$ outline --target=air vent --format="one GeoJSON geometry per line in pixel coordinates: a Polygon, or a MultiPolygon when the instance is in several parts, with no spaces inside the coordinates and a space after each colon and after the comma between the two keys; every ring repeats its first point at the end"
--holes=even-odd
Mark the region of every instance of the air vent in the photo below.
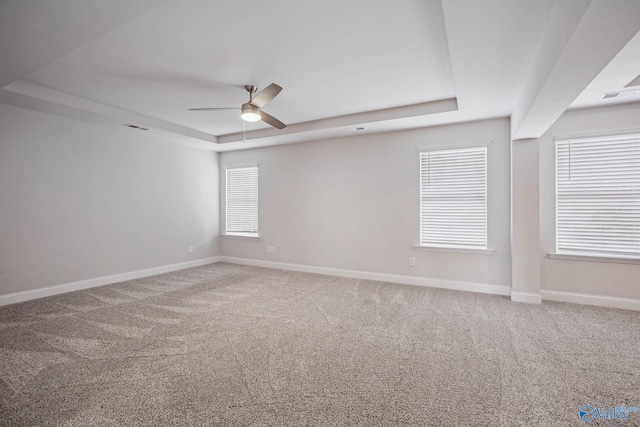
{"type": "Polygon", "coordinates": [[[132,124],[125,124],[122,126],[144,131],[148,131],[150,129],[146,128],[132,124]]]}
{"type": "Polygon", "coordinates": [[[633,89],[629,90],[625,90],[616,92],[606,93],[599,99],[605,100],[604,99],[618,98],[634,96],[638,95],[640,92],[640,90],[636,89],[633,89]]]}

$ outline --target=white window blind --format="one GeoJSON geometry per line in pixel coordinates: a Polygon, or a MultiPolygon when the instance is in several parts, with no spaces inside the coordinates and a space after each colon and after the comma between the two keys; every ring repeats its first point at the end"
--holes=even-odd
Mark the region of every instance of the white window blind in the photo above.
{"type": "Polygon", "coordinates": [[[640,134],[558,140],[556,144],[556,211],[557,251],[640,255],[640,134]]]}
{"type": "Polygon", "coordinates": [[[424,151],[420,152],[420,173],[421,177],[420,194],[420,245],[425,246],[470,248],[487,249],[487,146],[477,147],[424,151]]]}
{"type": "Polygon", "coordinates": [[[257,236],[258,232],[258,166],[254,167],[246,167],[226,169],[226,227],[225,232],[229,234],[253,236],[257,236]]]}

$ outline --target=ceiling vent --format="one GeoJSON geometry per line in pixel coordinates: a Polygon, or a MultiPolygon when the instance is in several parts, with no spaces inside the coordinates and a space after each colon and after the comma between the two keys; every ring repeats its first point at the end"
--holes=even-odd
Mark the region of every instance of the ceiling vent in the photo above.
{"type": "Polygon", "coordinates": [[[125,124],[122,126],[144,131],[148,131],[150,129],[146,128],[132,124],[125,124]]]}
{"type": "Polygon", "coordinates": [[[633,90],[628,90],[620,91],[616,92],[606,93],[600,98],[601,100],[615,98],[634,96],[640,93],[640,90],[636,89],[631,89],[633,90]]]}

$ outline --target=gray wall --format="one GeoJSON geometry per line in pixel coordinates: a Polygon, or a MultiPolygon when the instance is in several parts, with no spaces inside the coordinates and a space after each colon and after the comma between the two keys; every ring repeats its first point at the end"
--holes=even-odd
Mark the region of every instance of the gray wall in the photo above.
{"type": "Polygon", "coordinates": [[[222,254],[228,256],[316,266],[503,285],[510,285],[510,189],[509,122],[507,118],[407,131],[358,136],[307,143],[230,152],[221,154],[221,223],[224,228],[224,168],[258,163],[260,170],[260,221],[261,241],[223,237],[221,241],[222,254]],[[413,247],[418,241],[419,195],[419,164],[417,148],[489,142],[488,169],[489,246],[495,248],[495,254],[489,255],[417,251],[413,247]],[[416,267],[410,267],[407,260],[411,256],[416,257],[416,267]],[[267,254],[266,246],[276,246],[276,254],[267,254]]]}
{"type": "Polygon", "coordinates": [[[512,228],[512,291],[539,294],[540,273],[539,242],[540,235],[538,202],[539,194],[539,147],[535,140],[526,139],[512,142],[512,216],[511,220],[512,228]]]}
{"type": "MultiPolygon", "coordinates": [[[[509,157],[509,119],[498,119],[406,131],[367,135],[218,154],[154,139],[151,134],[79,122],[0,104],[0,295],[220,255],[333,268],[502,285],[511,285],[509,157]],[[496,252],[491,255],[434,252],[414,250],[418,237],[418,148],[489,142],[489,244],[496,252]],[[261,240],[218,238],[224,221],[224,167],[259,163],[260,167],[260,218],[261,240]],[[416,256],[417,266],[409,267],[407,258],[416,256]],[[276,246],[276,254],[268,254],[265,247],[276,246]],[[189,245],[195,246],[192,255],[186,250],[189,245]]],[[[636,104],[567,112],[541,139],[514,142],[513,162],[514,174],[514,291],[538,293],[540,289],[640,299],[640,265],[546,259],[546,254],[554,250],[555,136],[639,129],[640,105],[636,104]]]]}
{"type": "Polygon", "coordinates": [[[0,294],[10,293],[214,256],[219,254],[218,158],[216,153],[157,140],[138,131],[124,128],[110,128],[75,121],[0,104],[0,294]],[[188,254],[188,245],[194,246],[194,253],[188,254]]]}

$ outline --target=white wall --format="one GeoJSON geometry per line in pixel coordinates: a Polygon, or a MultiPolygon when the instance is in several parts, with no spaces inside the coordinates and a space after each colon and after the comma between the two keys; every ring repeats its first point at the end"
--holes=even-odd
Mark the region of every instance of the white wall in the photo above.
{"type": "Polygon", "coordinates": [[[219,255],[218,157],[216,153],[157,140],[132,129],[103,127],[0,104],[0,295],[219,255]],[[194,252],[189,255],[187,247],[194,246],[194,252]]]}
{"type": "Polygon", "coordinates": [[[356,136],[315,142],[222,153],[221,158],[221,224],[224,229],[224,168],[258,163],[260,176],[260,221],[261,241],[223,237],[221,243],[222,255],[228,256],[316,266],[502,285],[510,285],[509,122],[507,118],[391,133],[356,136]],[[488,167],[489,229],[489,245],[496,250],[492,255],[466,254],[419,251],[412,248],[418,241],[419,197],[419,164],[417,148],[489,142],[488,167]],[[416,257],[417,265],[411,268],[407,262],[410,256],[416,257]],[[266,254],[266,246],[276,246],[276,254],[266,254]]]}
{"type": "Polygon", "coordinates": [[[542,290],[549,290],[640,299],[640,265],[546,259],[546,254],[555,250],[555,138],[572,135],[583,135],[607,132],[617,132],[640,129],[640,103],[629,104],[602,108],[570,111],[564,114],[538,141],[540,148],[540,236],[541,286],[542,290]]]}

